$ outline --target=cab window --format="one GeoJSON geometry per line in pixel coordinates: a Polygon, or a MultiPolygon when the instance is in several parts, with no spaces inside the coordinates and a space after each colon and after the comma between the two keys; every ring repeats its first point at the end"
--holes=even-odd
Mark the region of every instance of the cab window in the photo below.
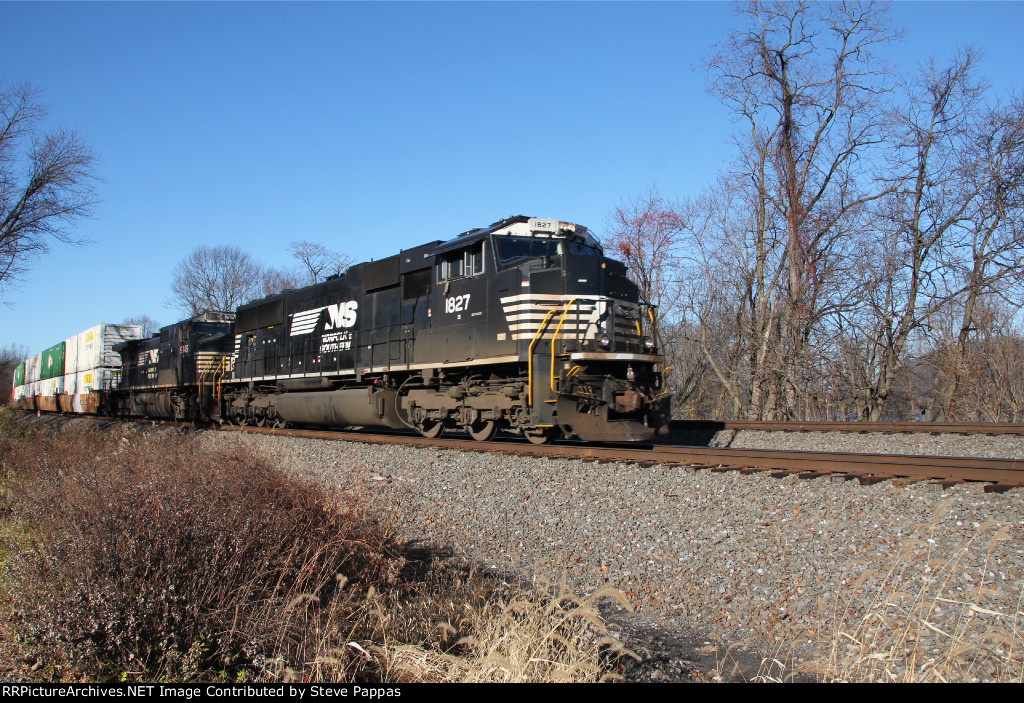
{"type": "Polygon", "coordinates": [[[483,273],[484,269],[484,242],[482,241],[470,247],[442,255],[442,259],[438,268],[438,280],[442,281],[471,276],[483,273]]]}
{"type": "Polygon", "coordinates": [[[559,256],[563,256],[567,254],[601,256],[602,252],[599,244],[589,236],[586,240],[563,238],[505,236],[495,238],[497,246],[499,263],[503,266],[519,260],[559,256]]]}

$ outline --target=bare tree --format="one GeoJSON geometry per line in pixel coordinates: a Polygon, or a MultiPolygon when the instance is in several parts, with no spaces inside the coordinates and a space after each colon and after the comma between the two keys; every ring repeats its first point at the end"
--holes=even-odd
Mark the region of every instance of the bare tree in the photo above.
{"type": "Polygon", "coordinates": [[[1019,422],[1024,418],[1024,333],[1017,319],[1021,306],[1008,303],[999,296],[994,294],[973,300],[972,331],[961,340],[961,325],[965,315],[962,300],[941,312],[931,326],[935,334],[935,345],[917,363],[930,369],[931,383],[923,390],[927,401],[923,406],[932,410],[932,416],[946,421],[1019,422]]]}
{"type": "Polygon", "coordinates": [[[682,293],[678,250],[685,225],[679,206],[664,199],[655,184],[634,197],[625,200],[608,215],[603,244],[609,253],[627,263],[630,279],[639,286],[641,298],[653,306],[651,320],[642,320],[644,332],[653,336],[666,359],[667,381],[672,398],[673,414],[682,417],[696,417],[705,401],[702,391],[707,370],[707,362],[694,338],[692,322],[684,318],[680,297],[682,293]]]}
{"type": "MultiPolygon", "coordinates": [[[[968,341],[975,324],[977,301],[1017,283],[1024,272],[1022,229],[1019,225],[1024,187],[1024,118],[1019,101],[1006,109],[994,110],[983,105],[985,86],[976,76],[977,55],[970,49],[958,52],[945,67],[928,62],[916,77],[906,83],[904,100],[893,114],[894,143],[888,195],[873,208],[872,242],[866,244],[858,264],[852,313],[845,318],[846,331],[861,341],[846,346],[860,351],[846,360],[850,383],[855,389],[860,420],[881,419],[894,381],[910,358],[906,352],[915,341],[919,345],[944,326],[949,314],[960,316],[957,332],[939,335],[946,361],[938,369],[949,376],[943,407],[951,411],[960,375],[966,372],[968,341]]],[[[942,415],[942,408],[932,408],[932,415],[942,415]]]]}
{"type": "Polygon", "coordinates": [[[235,246],[226,245],[213,247],[200,246],[178,264],[173,271],[172,294],[171,304],[189,317],[208,310],[230,311],[259,295],[261,291],[262,269],[251,256],[235,246]]]}
{"type": "Polygon", "coordinates": [[[309,285],[316,284],[332,276],[339,275],[344,272],[352,261],[350,257],[330,250],[318,243],[309,241],[298,241],[290,243],[288,249],[300,263],[304,270],[309,285]]]}
{"type": "Polygon", "coordinates": [[[658,322],[672,319],[675,312],[677,293],[676,279],[677,275],[676,254],[683,225],[682,217],[674,206],[663,199],[655,185],[637,196],[624,201],[609,214],[603,244],[612,254],[626,263],[629,269],[629,277],[638,285],[642,299],[656,307],[655,318],[658,322]]]}
{"type": "Polygon", "coordinates": [[[843,258],[840,249],[849,238],[851,222],[879,192],[867,187],[870,153],[881,143],[881,114],[876,105],[887,88],[888,71],[874,51],[897,35],[888,23],[884,6],[874,3],[749,2],[737,10],[742,25],[718,45],[707,66],[712,76],[711,92],[729,107],[744,127],[737,140],[743,154],[730,179],[737,193],[726,198],[729,206],[742,208],[728,220],[742,222],[743,229],[726,236],[744,249],[739,260],[748,268],[737,279],[743,293],[736,303],[747,306],[735,336],[750,364],[748,417],[769,419],[791,417],[800,414],[800,395],[808,392],[812,333],[836,301],[827,295],[843,258]]]}
{"type": "Polygon", "coordinates": [[[46,253],[52,241],[70,244],[84,243],[68,231],[68,226],[77,219],[89,215],[96,200],[94,188],[94,154],[76,131],[69,129],[42,131],[41,124],[48,112],[39,101],[38,91],[27,84],[6,86],[0,80],[0,290],[15,283],[38,257],[46,253]]]}
{"type": "MultiPolygon", "coordinates": [[[[736,139],[740,154],[711,189],[675,208],[683,234],[671,238],[679,257],[663,257],[660,263],[679,270],[662,276],[643,260],[630,262],[651,285],[679,302],[673,344],[702,352],[708,372],[698,381],[684,412],[708,412],[755,419],[908,417],[926,412],[935,418],[1019,416],[1014,357],[1024,342],[1005,320],[1017,318],[1024,292],[1024,98],[1018,95],[1006,105],[986,105],[984,84],[975,77],[977,58],[971,49],[959,51],[947,65],[926,64],[915,78],[901,81],[877,55],[877,49],[897,36],[882,4],[870,2],[753,2],[739,6],[740,25],[717,45],[708,63],[712,91],[733,113],[741,127],[736,139]],[[991,314],[1000,299],[1011,313],[995,326],[991,314]]],[[[635,253],[621,234],[616,252],[626,259],[635,253]]],[[[617,212],[619,225],[630,224],[628,207],[617,212]]]]}
{"type": "Polygon", "coordinates": [[[262,277],[262,293],[266,296],[275,295],[285,291],[299,288],[303,286],[303,275],[298,271],[273,267],[268,267],[263,270],[262,277]]]}
{"type": "Polygon", "coordinates": [[[30,354],[27,346],[12,343],[0,349],[0,392],[2,396],[0,404],[5,404],[11,400],[14,381],[14,371],[30,354]]]}
{"type": "MultiPolygon", "coordinates": [[[[968,202],[966,216],[958,229],[960,235],[952,248],[954,256],[948,257],[951,268],[960,272],[962,286],[961,315],[953,349],[955,362],[951,364],[946,393],[943,403],[944,415],[950,415],[962,376],[973,376],[969,351],[971,336],[987,326],[978,326],[979,310],[986,298],[997,296],[1013,299],[1015,307],[1019,305],[1022,279],[1024,275],[1024,100],[1018,95],[1009,106],[990,108],[973,120],[967,135],[967,143],[962,150],[960,171],[968,202]]],[[[984,345],[998,355],[1008,348],[1005,344],[988,343],[984,345]]]]}
{"type": "Polygon", "coordinates": [[[127,325],[138,325],[142,328],[141,333],[143,338],[149,337],[154,332],[158,331],[160,327],[159,323],[148,315],[143,314],[128,317],[120,324],[127,325]]]}
{"type": "MultiPolygon", "coordinates": [[[[753,328],[752,315],[758,314],[762,320],[768,317],[764,313],[772,307],[767,290],[773,287],[772,278],[765,269],[774,265],[766,259],[774,248],[765,244],[762,235],[766,228],[750,227],[750,210],[745,200],[746,192],[733,181],[723,177],[718,186],[685,203],[686,236],[684,264],[680,276],[684,286],[685,316],[690,323],[691,339],[700,349],[719,387],[710,410],[717,417],[743,417],[749,404],[751,379],[750,368],[758,363],[760,358],[755,350],[762,345],[761,336],[753,328]]],[[[765,340],[762,346],[771,347],[770,341],[765,340]]]]}

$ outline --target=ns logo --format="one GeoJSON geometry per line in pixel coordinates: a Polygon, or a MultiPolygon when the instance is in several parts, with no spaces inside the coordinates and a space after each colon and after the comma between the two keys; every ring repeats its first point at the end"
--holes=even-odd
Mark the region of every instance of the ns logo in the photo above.
{"type": "Polygon", "coordinates": [[[325,323],[325,331],[334,329],[351,327],[356,323],[358,304],[355,300],[347,302],[325,306],[329,317],[325,323]]]}
{"type": "Polygon", "coordinates": [[[324,332],[353,327],[357,320],[358,301],[348,301],[305,310],[292,315],[292,322],[290,336],[294,336],[312,333],[321,319],[324,318],[324,332]],[[324,311],[328,312],[326,317],[322,316],[324,311]]]}

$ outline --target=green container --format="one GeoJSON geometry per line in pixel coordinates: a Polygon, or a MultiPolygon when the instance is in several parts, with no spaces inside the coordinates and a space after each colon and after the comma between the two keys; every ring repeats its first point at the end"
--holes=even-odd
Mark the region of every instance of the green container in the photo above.
{"type": "Polygon", "coordinates": [[[25,379],[25,366],[24,362],[16,367],[14,375],[14,386],[20,386],[24,385],[25,379]]]}
{"type": "Polygon", "coordinates": [[[65,341],[58,344],[43,351],[41,355],[41,362],[40,377],[42,380],[63,377],[64,369],[65,341]]]}

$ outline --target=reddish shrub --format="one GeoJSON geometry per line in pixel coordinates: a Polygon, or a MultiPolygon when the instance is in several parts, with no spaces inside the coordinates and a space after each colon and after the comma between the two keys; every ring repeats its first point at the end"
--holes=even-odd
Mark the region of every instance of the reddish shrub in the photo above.
{"type": "Polygon", "coordinates": [[[326,496],[311,487],[284,478],[274,466],[243,450],[211,451],[183,434],[93,433],[67,430],[13,443],[2,452],[11,477],[4,483],[4,511],[30,530],[31,538],[11,549],[5,567],[12,621],[40,662],[112,676],[126,673],[146,677],[191,678],[235,677],[245,672],[264,671],[268,660],[300,661],[310,609],[286,607],[297,598],[326,602],[337,587],[337,573],[347,576],[346,595],[355,608],[361,592],[393,580],[402,564],[385,528],[365,515],[351,496],[326,496]]]}

